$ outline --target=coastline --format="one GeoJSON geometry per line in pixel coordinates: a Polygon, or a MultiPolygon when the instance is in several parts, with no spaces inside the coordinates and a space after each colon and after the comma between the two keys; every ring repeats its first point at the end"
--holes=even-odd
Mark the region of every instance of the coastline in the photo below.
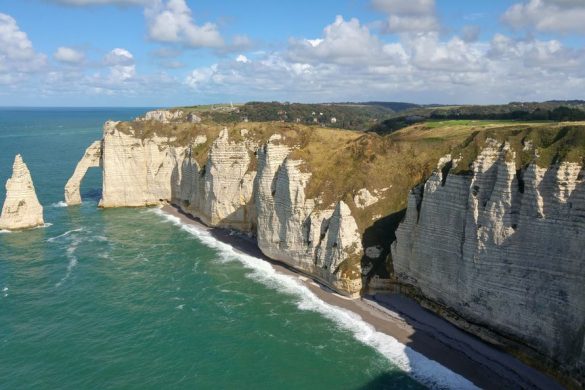
{"type": "Polygon", "coordinates": [[[328,304],[350,312],[358,316],[378,332],[392,337],[405,346],[472,382],[478,387],[486,389],[515,388],[548,389],[561,389],[562,387],[551,378],[533,368],[529,367],[512,356],[489,345],[423,308],[414,301],[398,294],[380,294],[352,299],[338,294],[315,279],[278,261],[265,257],[254,240],[242,234],[223,229],[207,227],[199,220],[171,205],[166,205],[160,210],[165,214],[178,218],[183,224],[195,226],[208,232],[216,239],[231,246],[238,252],[267,261],[276,272],[297,279],[318,298],[328,304]]]}

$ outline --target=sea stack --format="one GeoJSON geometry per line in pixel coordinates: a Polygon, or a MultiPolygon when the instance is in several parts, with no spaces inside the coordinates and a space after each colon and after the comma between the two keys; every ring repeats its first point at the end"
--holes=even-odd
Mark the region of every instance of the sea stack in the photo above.
{"type": "Polygon", "coordinates": [[[6,197],[0,217],[0,230],[19,230],[32,228],[44,225],[43,213],[43,209],[38,200],[30,173],[20,154],[17,154],[14,161],[12,177],[6,182],[6,197]]]}

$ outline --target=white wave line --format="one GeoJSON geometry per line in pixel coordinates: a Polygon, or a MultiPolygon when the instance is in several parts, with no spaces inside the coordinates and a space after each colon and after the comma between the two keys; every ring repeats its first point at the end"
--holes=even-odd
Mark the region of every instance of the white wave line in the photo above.
{"type": "Polygon", "coordinates": [[[83,231],[83,228],[77,228],[79,229],[75,229],[67,231],[64,233],[55,237],[50,237],[52,238],[47,239],[47,242],[52,242],[60,238],[62,238],[66,237],[72,233],[77,232],[83,231]]]}
{"type": "Polygon", "coordinates": [[[395,365],[416,380],[433,389],[478,389],[474,384],[462,376],[450,370],[439,363],[430,359],[409,347],[401,343],[392,336],[376,331],[374,327],[365,321],[357,314],[327,303],[319,298],[300,282],[296,278],[279,273],[266,261],[237,251],[231,246],[214,238],[210,233],[193,225],[183,223],[180,218],[167,214],[160,209],[152,209],[154,213],[163,217],[169,221],[195,236],[204,244],[219,251],[224,261],[237,260],[253,272],[247,275],[271,288],[286,292],[299,298],[297,305],[299,309],[314,311],[333,321],[340,327],[350,331],[358,341],[375,349],[395,365]]]}

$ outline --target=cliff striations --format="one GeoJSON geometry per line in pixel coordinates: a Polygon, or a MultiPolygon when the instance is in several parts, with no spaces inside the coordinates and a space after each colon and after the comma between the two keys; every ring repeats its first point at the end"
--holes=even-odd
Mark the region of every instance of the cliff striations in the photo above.
{"type": "MultiPolygon", "coordinates": [[[[417,124],[386,136],[286,123],[230,123],[227,127],[191,118],[193,112],[176,110],[171,112],[158,111],[131,122],[106,122],[101,145],[103,184],[102,207],[135,207],[172,203],[210,226],[234,229],[255,237],[261,252],[310,276],[350,297],[385,290],[402,290],[465,329],[558,376],[585,379],[585,295],[582,288],[585,281],[585,253],[581,239],[585,234],[585,190],[583,164],[585,149],[585,128],[582,124],[514,123],[447,123],[417,124]]],[[[99,164],[99,143],[92,144],[65,191],[69,201],[78,199],[79,182],[87,167],[99,164]]]]}
{"type": "MultiPolygon", "coordinates": [[[[585,185],[583,168],[581,163],[565,161],[541,168],[535,161],[517,168],[517,151],[512,150],[510,143],[488,138],[468,171],[449,174],[449,169],[457,170],[458,161],[447,158],[442,160],[436,172],[421,186],[414,189],[409,197],[406,217],[396,232],[396,240],[392,247],[393,268],[398,281],[414,288],[415,294],[429,306],[447,316],[460,325],[488,340],[504,346],[539,366],[583,378],[585,373],[585,293],[582,287],[585,282],[585,254],[582,240],[585,235],[585,185]]],[[[526,142],[523,152],[532,146],[526,142]]]]}
{"type": "MultiPolygon", "coordinates": [[[[167,115],[160,114],[153,118],[126,123],[110,122],[105,123],[101,152],[103,171],[103,192],[100,207],[134,207],[173,203],[210,226],[234,229],[256,235],[260,249],[268,256],[306,272],[347,295],[358,295],[362,287],[362,278],[360,262],[362,255],[361,234],[349,206],[340,199],[324,206],[304,195],[311,174],[303,171],[303,161],[291,158],[291,152],[299,148],[301,133],[291,132],[285,137],[268,128],[252,130],[242,129],[190,128],[189,137],[184,137],[169,124],[161,122],[167,115]],[[143,135],[153,126],[159,131],[143,135]]],[[[66,189],[66,199],[73,199],[86,167],[97,165],[99,155],[97,141],[87,151],[66,189]]],[[[184,125],[195,126],[189,119],[184,125]]]]}
{"type": "Polygon", "coordinates": [[[19,230],[32,228],[44,225],[43,213],[43,209],[38,200],[29,170],[20,155],[16,155],[13,166],[13,170],[12,177],[6,182],[6,197],[0,217],[0,230],[19,230]]]}

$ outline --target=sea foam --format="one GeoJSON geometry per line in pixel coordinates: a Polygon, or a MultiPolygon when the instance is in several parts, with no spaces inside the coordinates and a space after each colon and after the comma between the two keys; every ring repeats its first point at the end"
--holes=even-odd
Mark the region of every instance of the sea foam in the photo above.
{"type": "Polygon", "coordinates": [[[178,217],[165,213],[160,209],[153,209],[154,213],[163,217],[196,237],[204,244],[219,251],[222,261],[232,261],[237,260],[253,272],[247,276],[267,286],[294,296],[298,298],[297,305],[299,309],[314,311],[335,322],[338,326],[351,332],[358,341],[375,349],[396,366],[424,385],[434,389],[478,389],[475,385],[467,379],[408,347],[389,335],[377,331],[358,315],[352,312],[327,303],[320,299],[298,280],[294,277],[278,273],[267,261],[239,252],[229,245],[216,239],[204,229],[193,225],[183,223],[178,217]]]}
{"type": "Polygon", "coordinates": [[[52,238],[47,239],[47,242],[53,242],[62,238],[66,237],[75,232],[79,232],[83,230],[83,228],[77,228],[79,229],[75,229],[67,231],[64,233],[55,237],[50,237],[52,238]]]}
{"type": "Polygon", "coordinates": [[[55,287],[60,287],[70,277],[72,273],[74,268],[78,265],[78,260],[75,254],[78,247],[84,240],[79,234],[74,234],[84,231],[83,227],[77,229],[69,230],[62,234],[51,238],[47,239],[47,242],[61,242],[60,239],[67,240],[64,242],[68,242],[68,245],[66,249],[66,255],[68,262],[65,275],[61,279],[60,281],[55,284],[55,287]]]}

